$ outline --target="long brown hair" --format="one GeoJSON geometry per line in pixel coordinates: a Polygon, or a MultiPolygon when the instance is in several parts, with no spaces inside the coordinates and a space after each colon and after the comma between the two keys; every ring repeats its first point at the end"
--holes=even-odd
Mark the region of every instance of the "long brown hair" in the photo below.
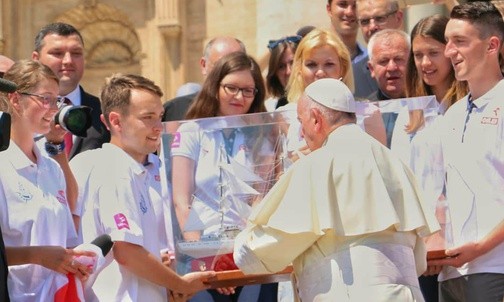
{"type": "MultiPolygon", "coordinates": [[[[434,95],[432,88],[423,81],[415,65],[413,50],[413,41],[418,36],[431,38],[445,45],[446,41],[444,35],[445,29],[449,19],[442,15],[437,14],[422,19],[415,25],[411,33],[411,49],[407,67],[406,88],[406,95],[409,97],[434,95]]],[[[467,82],[463,81],[457,81],[452,67],[449,74],[449,80],[451,84],[444,96],[442,100],[437,100],[439,101],[443,112],[458,100],[464,97],[468,92],[467,82]]],[[[423,110],[410,111],[410,118],[409,123],[406,127],[406,133],[413,133],[423,126],[424,122],[423,110]]]]}
{"type": "Polygon", "coordinates": [[[227,55],[218,60],[207,77],[200,92],[186,114],[186,119],[192,119],[210,117],[214,117],[218,115],[219,109],[219,102],[218,98],[221,82],[224,77],[234,72],[245,70],[250,70],[252,76],[257,90],[256,94],[248,112],[246,113],[252,113],[265,112],[264,100],[266,93],[265,87],[260,68],[256,61],[251,57],[246,54],[240,52],[236,52],[227,55]]]}
{"type": "Polygon", "coordinates": [[[284,96],[286,87],[282,85],[276,73],[280,69],[281,65],[282,55],[288,50],[286,49],[291,49],[292,53],[294,54],[297,47],[296,43],[285,40],[286,41],[281,42],[276,46],[270,50],[270,55],[268,68],[268,72],[266,78],[266,83],[267,89],[270,95],[279,98],[284,96]]]}

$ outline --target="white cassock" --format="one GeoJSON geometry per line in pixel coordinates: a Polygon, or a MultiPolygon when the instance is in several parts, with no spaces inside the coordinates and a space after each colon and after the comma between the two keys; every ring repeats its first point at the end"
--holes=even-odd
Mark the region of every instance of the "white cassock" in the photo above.
{"type": "Polygon", "coordinates": [[[426,236],[439,229],[436,219],[424,204],[412,172],[384,146],[366,134],[354,123],[337,128],[330,134],[323,147],[296,162],[281,178],[257,207],[252,210],[247,228],[236,237],[234,255],[236,264],[246,273],[270,273],[280,271],[292,262],[298,282],[298,293],[302,301],[424,301],[416,278],[426,270],[426,250],[421,237],[426,236]]]}

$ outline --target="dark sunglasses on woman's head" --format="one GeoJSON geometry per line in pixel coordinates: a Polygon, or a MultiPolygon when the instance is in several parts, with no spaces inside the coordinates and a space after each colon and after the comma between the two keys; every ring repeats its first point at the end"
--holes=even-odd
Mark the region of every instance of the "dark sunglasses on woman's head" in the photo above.
{"type": "Polygon", "coordinates": [[[271,50],[277,47],[279,44],[287,42],[298,43],[303,38],[300,36],[296,35],[294,36],[290,36],[286,37],[276,40],[270,40],[268,43],[267,47],[271,50]]]}

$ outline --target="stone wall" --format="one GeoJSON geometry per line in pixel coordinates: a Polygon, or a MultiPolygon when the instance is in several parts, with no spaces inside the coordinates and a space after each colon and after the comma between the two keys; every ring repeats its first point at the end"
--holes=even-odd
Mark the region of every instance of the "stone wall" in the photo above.
{"type": "MultiPolygon", "coordinates": [[[[69,22],[81,31],[85,39],[86,57],[86,69],[82,84],[91,93],[98,94],[106,76],[116,72],[140,73],[154,80],[164,91],[167,99],[173,97],[177,88],[185,82],[202,82],[199,62],[205,43],[212,37],[220,35],[231,35],[241,39],[246,44],[248,52],[256,57],[263,67],[267,59],[267,41],[294,34],[299,27],[306,25],[326,27],[329,23],[325,10],[326,0],[64,0],[0,0],[0,52],[15,59],[29,58],[33,49],[33,41],[36,34],[43,25],[55,21],[69,22]]],[[[407,4],[431,2],[424,0],[400,1],[407,4]]]]}

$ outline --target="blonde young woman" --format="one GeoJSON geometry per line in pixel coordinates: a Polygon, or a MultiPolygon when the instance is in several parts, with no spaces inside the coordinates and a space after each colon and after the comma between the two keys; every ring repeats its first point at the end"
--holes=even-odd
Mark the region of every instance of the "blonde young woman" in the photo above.
{"type": "Polygon", "coordinates": [[[317,79],[326,78],[332,78],[341,79],[352,91],[354,90],[353,75],[351,64],[350,54],[346,46],[338,36],[328,30],[320,29],[314,29],[303,38],[299,44],[296,50],[292,67],[291,76],[287,84],[287,97],[289,103],[297,103],[303,92],[306,87],[317,79]]]}
{"type": "MultiPolygon", "coordinates": [[[[339,37],[330,31],[323,29],[314,29],[301,40],[296,50],[292,67],[291,75],[287,84],[287,97],[289,104],[279,108],[278,110],[295,110],[297,102],[302,95],[305,88],[314,81],[324,78],[331,78],[340,79],[353,93],[354,89],[353,73],[351,59],[348,49],[339,37]]],[[[299,124],[294,116],[290,121],[288,151],[294,153],[293,160],[309,152],[304,140],[301,136],[299,124]]],[[[364,125],[366,132],[382,142],[386,139],[380,115],[374,115],[364,121],[364,125]]]]}
{"type": "Polygon", "coordinates": [[[296,105],[303,93],[305,87],[318,79],[325,78],[332,78],[341,79],[353,92],[353,77],[350,54],[346,46],[338,36],[327,30],[316,28],[309,32],[301,41],[298,46],[294,55],[294,59],[291,70],[291,75],[286,87],[288,104],[277,109],[278,110],[293,110],[293,115],[288,121],[290,124],[288,136],[288,151],[293,154],[292,160],[296,160],[300,156],[309,152],[305,142],[301,135],[300,126],[295,116],[296,105]]]}

